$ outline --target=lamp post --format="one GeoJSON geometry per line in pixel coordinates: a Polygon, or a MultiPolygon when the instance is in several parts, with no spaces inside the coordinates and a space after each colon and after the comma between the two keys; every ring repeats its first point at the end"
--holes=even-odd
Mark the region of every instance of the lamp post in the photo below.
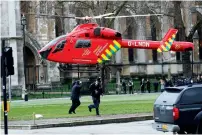
{"type": "Polygon", "coordinates": [[[25,65],[26,61],[25,56],[25,33],[26,23],[26,19],[24,14],[23,14],[21,19],[21,23],[23,32],[23,58],[24,66],[24,70],[25,84],[25,90],[26,88],[26,70],[25,65]]]}
{"type": "MultiPolygon", "coordinates": [[[[198,31],[196,30],[193,36],[193,41],[195,48],[194,46],[194,50],[192,50],[192,77],[193,75],[193,65],[194,53],[196,53],[198,54],[199,49],[198,51],[199,42],[199,38],[198,31]],[[197,50],[196,51],[196,49],[197,49],[197,50]]],[[[196,59],[195,58],[195,60],[196,60],[196,59]]]]}

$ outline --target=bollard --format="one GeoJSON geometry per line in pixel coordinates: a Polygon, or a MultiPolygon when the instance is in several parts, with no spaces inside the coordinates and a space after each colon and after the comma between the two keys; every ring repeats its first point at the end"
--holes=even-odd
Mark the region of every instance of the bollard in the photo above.
{"type": "Polygon", "coordinates": [[[25,94],[24,100],[27,101],[28,101],[28,94],[25,94]]]}
{"type": "MultiPolygon", "coordinates": [[[[10,110],[10,101],[7,101],[7,109],[6,107],[7,110],[5,111],[9,112],[10,110]]],[[[4,112],[4,101],[2,101],[2,109],[4,112]]]]}

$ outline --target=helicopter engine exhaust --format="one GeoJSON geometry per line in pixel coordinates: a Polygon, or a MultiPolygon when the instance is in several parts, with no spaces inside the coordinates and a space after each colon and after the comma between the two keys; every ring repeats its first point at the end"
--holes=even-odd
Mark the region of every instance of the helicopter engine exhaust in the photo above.
{"type": "Polygon", "coordinates": [[[109,38],[120,39],[122,36],[122,34],[112,29],[108,28],[106,28],[98,27],[94,29],[94,35],[97,36],[104,37],[105,38],[109,38]]]}

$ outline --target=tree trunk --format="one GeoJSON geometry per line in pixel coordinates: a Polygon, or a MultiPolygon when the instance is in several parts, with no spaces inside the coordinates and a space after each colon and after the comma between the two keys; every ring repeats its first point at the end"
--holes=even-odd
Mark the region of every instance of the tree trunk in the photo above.
{"type": "MultiPolygon", "coordinates": [[[[179,29],[178,30],[178,40],[181,41],[185,41],[186,39],[185,29],[182,18],[181,10],[180,5],[181,5],[181,1],[175,1],[173,2],[174,6],[174,12],[175,16],[174,19],[174,23],[176,26],[175,28],[179,29]]],[[[185,77],[190,77],[192,74],[191,65],[190,56],[190,52],[186,51],[188,52],[182,52],[182,56],[183,68],[183,73],[185,77]]]]}

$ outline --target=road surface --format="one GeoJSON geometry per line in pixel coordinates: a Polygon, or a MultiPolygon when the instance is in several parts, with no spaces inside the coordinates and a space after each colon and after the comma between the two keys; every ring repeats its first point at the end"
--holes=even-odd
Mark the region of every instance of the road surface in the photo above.
{"type": "MultiPolygon", "coordinates": [[[[170,135],[173,133],[167,133],[159,132],[153,129],[151,125],[153,121],[154,120],[151,120],[147,121],[134,122],[126,123],[118,123],[112,124],[94,125],[83,126],[69,127],[51,128],[42,129],[26,130],[13,130],[9,129],[8,132],[8,134],[50,134],[85,134],[89,135],[96,134],[161,134],[165,135],[170,134],[170,135]]],[[[2,135],[4,131],[5,130],[1,130],[2,135]]]]}

